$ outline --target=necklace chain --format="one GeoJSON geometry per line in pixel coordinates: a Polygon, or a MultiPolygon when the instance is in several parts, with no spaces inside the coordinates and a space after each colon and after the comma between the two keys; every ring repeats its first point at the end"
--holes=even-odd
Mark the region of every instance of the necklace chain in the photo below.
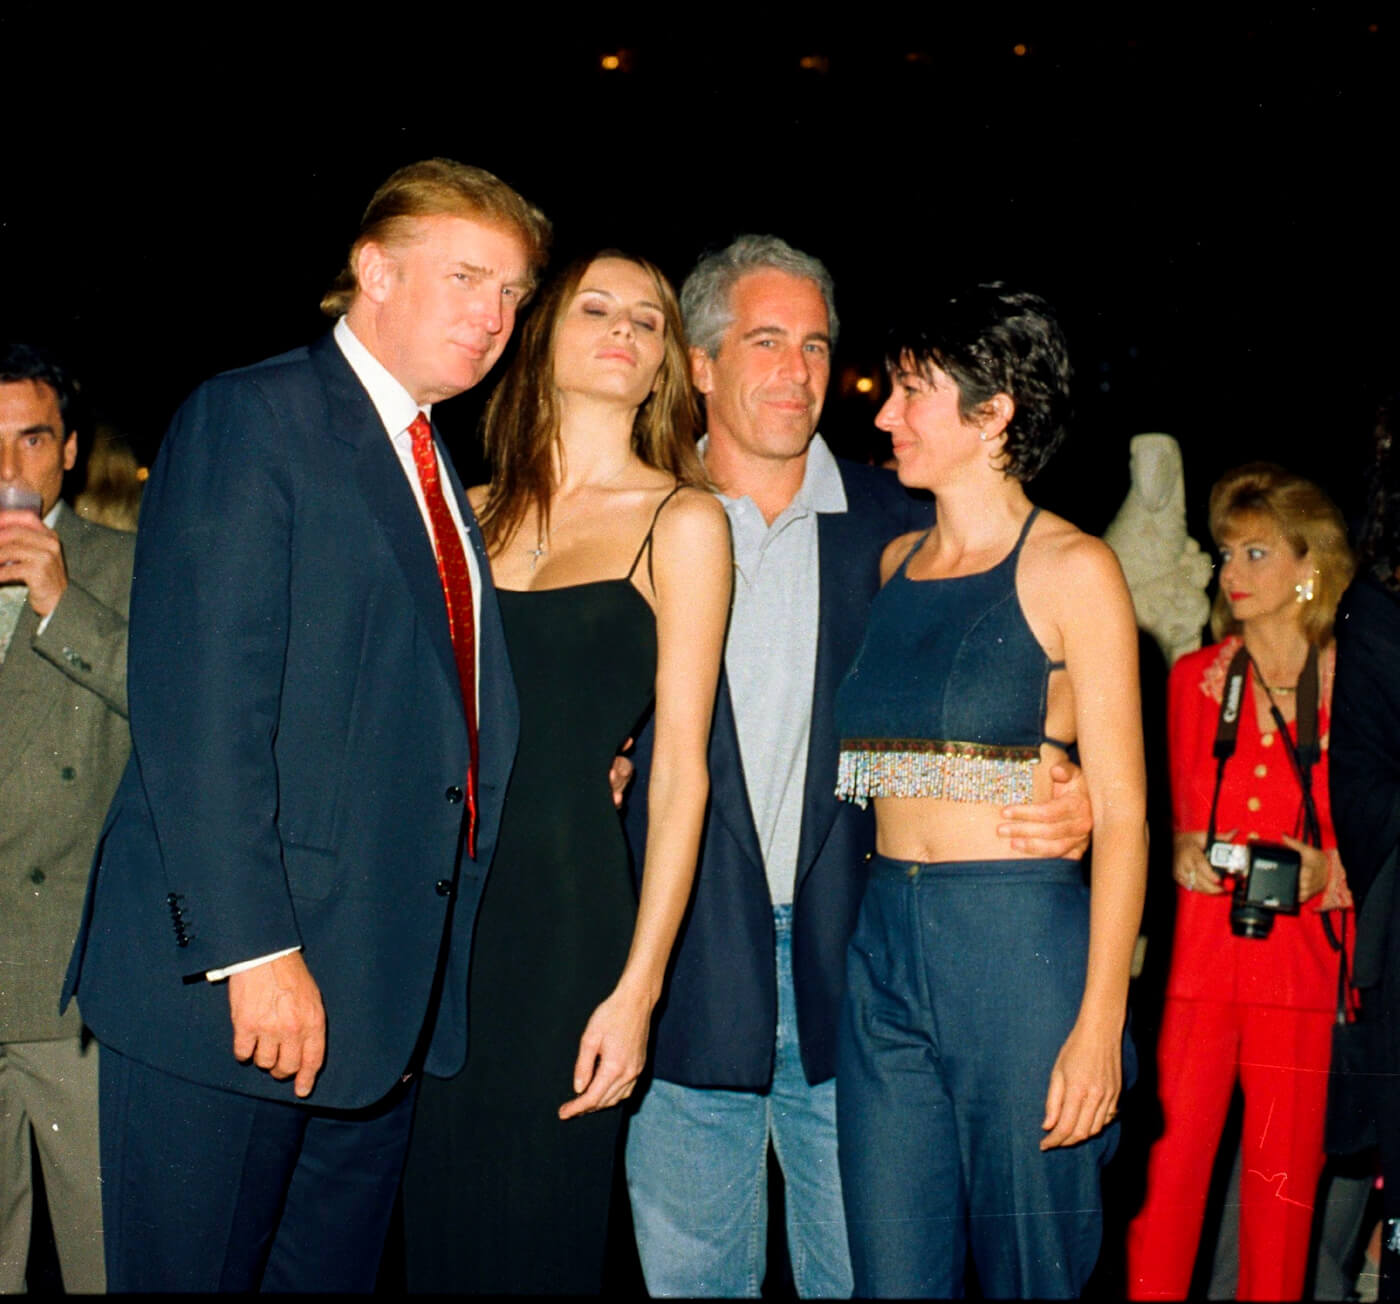
{"type": "MultiPolygon", "coordinates": [[[[531,571],[535,570],[539,561],[549,550],[545,540],[543,520],[537,513],[537,537],[535,547],[525,549],[531,558],[531,571]]],[[[611,474],[588,487],[595,490],[608,488],[627,471],[634,460],[629,457],[622,462],[611,474]]]]}

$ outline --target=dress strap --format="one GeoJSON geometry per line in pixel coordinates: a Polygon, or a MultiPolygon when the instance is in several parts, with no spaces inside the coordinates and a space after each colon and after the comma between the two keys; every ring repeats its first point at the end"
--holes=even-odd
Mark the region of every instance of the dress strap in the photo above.
{"type": "Polygon", "coordinates": [[[647,532],[625,577],[630,582],[644,553],[647,555],[648,577],[653,593],[655,592],[652,556],[652,546],[655,527],[661,511],[684,486],[678,482],[669,493],[661,500],[656,509],[647,532]]]}
{"type": "Polygon", "coordinates": [[[1026,539],[1033,524],[1040,513],[1041,508],[1033,504],[1032,509],[1022,527],[1010,556],[1014,557],[1019,553],[1026,539]]]}
{"type": "Polygon", "coordinates": [[[920,535],[915,544],[908,552],[895,573],[895,577],[902,578],[906,577],[907,566],[914,556],[922,547],[931,533],[933,527],[929,527],[920,535]]]}

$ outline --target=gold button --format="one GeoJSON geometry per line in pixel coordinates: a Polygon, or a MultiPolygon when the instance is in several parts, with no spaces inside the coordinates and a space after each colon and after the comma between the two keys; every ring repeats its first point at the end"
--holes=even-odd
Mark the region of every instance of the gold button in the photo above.
{"type": "Polygon", "coordinates": [[[1246,834],[1247,841],[1258,841],[1260,836],[1256,831],[1251,831],[1246,834]]]}
{"type": "Polygon", "coordinates": [[[1271,731],[1270,733],[1261,734],[1261,746],[1270,747],[1274,744],[1274,735],[1271,731]]]}
{"type": "Polygon", "coordinates": [[[1266,777],[1267,773],[1267,766],[1261,763],[1254,768],[1254,776],[1261,778],[1266,777]]]}
{"type": "Polygon", "coordinates": [[[918,877],[919,869],[919,865],[916,863],[912,863],[908,865],[907,876],[911,881],[918,877]]]}
{"type": "Polygon", "coordinates": [[[1256,812],[1260,809],[1261,805],[1260,799],[1256,797],[1250,797],[1247,802],[1247,808],[1252,812],[1256,812]]]}

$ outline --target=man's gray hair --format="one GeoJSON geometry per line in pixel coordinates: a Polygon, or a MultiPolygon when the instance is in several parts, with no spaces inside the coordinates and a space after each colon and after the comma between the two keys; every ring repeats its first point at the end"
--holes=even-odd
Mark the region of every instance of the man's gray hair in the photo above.
{"type": "Polygon", "coordinates": [[[685,280],[679,297],[689,345],[701,348],[712,358],[716,356],[722,339],[735,317],[730,298],[736,282],[747,274],[764,270],[774,270],[815,282],[823,297],[828,317],[828,331],[834,348],[839,326],[834,300],[834,281],[823,263],[775,236],[748,234],[740,236],[724,249],[705,255],[685,280]]]}

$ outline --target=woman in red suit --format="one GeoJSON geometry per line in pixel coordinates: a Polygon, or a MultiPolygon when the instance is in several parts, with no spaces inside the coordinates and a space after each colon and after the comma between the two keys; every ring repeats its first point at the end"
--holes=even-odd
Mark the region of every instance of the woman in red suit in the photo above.
{"type": "Polygon", "coordinates": [[[1128,1230],[1129,1293],[1137,1299],[1185,1298],[1192,1275],[1215,1153],[1237,1078],[1244,1093],[1238,1299],[1298,1299],[1302,1291],[1317,1180],[1323,1165],[1324,1112],[1339,960],[1323,922],[1327,910],[1339,939],[1350,900],[1333,833],[1328,796],[1328,738],[1334,657],[1333,619],[1354,567],[1341,514],[1317,486],[1274,465],[1255,463],[1226,474],[1211,491],[1210,527],[1222,558],[1211,627],[1222,641],[1178,660],[1170,675],[1168,708],[1169,752],[1175,827],[1173,869],[1178,891],[1174,944],[1158,1050],[1159,1090],[1166,1128],[1150,1154],[1145,1203],[1128,1230]],[[1233,880],[1212,867],[1205,852],[1218,768],[1213,752],[1230,668],[1241,647],[1247,652],[1235,750],[1224,766],[1214,823],[1216,843],[1283,843],[1301,855],[1298,915],[1276,914],[1266,938],[1237,936],[1231,926],[1233,880]],[[1298,708],[1313,697],[1304,678],[1315,673],[1319,754],[1309,773],[1319,846],[1305,841],[1305,800],[1297,766],[1298,708]]]}

